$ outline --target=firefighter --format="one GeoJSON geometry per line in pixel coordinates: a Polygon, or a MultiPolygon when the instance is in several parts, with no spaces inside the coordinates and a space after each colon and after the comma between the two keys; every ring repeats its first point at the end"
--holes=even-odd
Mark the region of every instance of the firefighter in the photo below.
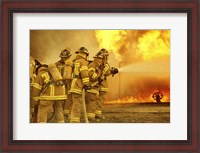
{"type": "Polygon", "coordinates": [[[77,55],[73,61],[73,66],[74,64],[73,71],[73,77],[70,90],[72,101],[72,105],[70,113],[70,123],[78,123],[82,122],[80,120],[82,107],[82,103],[83,99],[82,98],[82,94],[83,88],[86,90],[90,89],[88,73],[88,59],[89,53],[87,49],[88,48],[82,47],[77,51],[75,52],[77,55]]]}
{"type": "Polygon", "coordinates": [[[63,79],[58,69],[55,64],[51,64],[49,65],[42,65],[38,67],[36,72],[37,76],[34,83],[31,84],[32,91],[31,93],[31,97],[34,102],[39,104],[38,105],[37,122],[38,123],[47,123],[48,112],[49,114],[53,108],[53,104],[55,107],[55,118],[58,123],[64,123],[64,118],[62,105],[63,101],[67,99],[65,88],[63,81],[63,79]]]}
{"type": "Polygon", "coordinates": [[[63,110],[64,108],[64,114],[66,118],[67,119],[69,115],[69,111],[71,106],[71,95],[69,91],[70,90],[72,75],[72,66],[73,64],[70,58],[72,54],[71,55],[71,50],[67,47],[65,48],[61,51],[59,58],[60,57],[61,59],[57,62],[55,63],[59,70],[63,78],[63,82],[64,82],[66,89],[67,99],[68,100],[64,101],[63,110]]]}
{"type": "MultiPolygon", "coordinates": [[[[38,67],[42,64],[39,62],[31,56],[30,57],[30,86],[32,82],[33,83],[34,83],[36,76],[36,71],[37,67],[38,67]]],[[[30,121],[31,123],[34,122],[34,116],[35,110],[37,106],[34,101],[32,101],[31,97],[30,99],[30,121]]],[[[32,91],[30,87],[30,96],[32,91]]]]}
{"type": "Polygon", "coordinates": [[[95,118],[98,120],[105,119],[105,118],[102,113],[102,105],[105,101],[105,97],[108,92],[108,86],[107,77],[111,75],[113,76],[118,73],[118,69],[113,67],[110,67],[109,63],[108,65],[108,60],[109,54],[107,50],[103,48],[98,52],[102,52],[104,54],[103,58],[104,56],[103,63],[104,63],[103,66],[102,74],[99,80],[100,87],[99,92],[99,97],[100,101],[101,102],[97,101],[97,106],[95,112],[95,118]]]}
{"type": "Polygon", "coordinates": [[[30,57],[30,82],[34,82],[34,81],[36,77],[36,73],[34,72],[36,72],[36,68],[41,65],[41,63],[31,56],[30,57]]]}
{"type": "Polygon", "coordinates": [[[36,66],[35,60],[31,55],[30,57],[30,82],[33,82],[35,77],[34,73],[36,66]]]}
{"type": "Polygon", "coordinates": [[[93,57],[94,59],[88,66],[89,71],[88,73],[90,80],[91,89],[89,90],[87,90],[86,99],[87,116],[89,121],[92,122],[96,121],[95,120],[95,114],[96,104],[99,103],[100,99],[99,98],[99,85],[98,78],[101,76],[103,68],[103,52],[99,52],[93,57]]]}
{"type": "MultiPolygon", "coordinates": [[[[35,76],[34,72],[36,67],[35,59],[31,56],[30,57],[30,84],[34,82],[35,76]]],[[[30,122],[33,122],[34,108],[35,107],[34,103],[31,99],[30,97],[30,122]]],[[[30,92],[31,94],[31,89],[30,92]]]]}

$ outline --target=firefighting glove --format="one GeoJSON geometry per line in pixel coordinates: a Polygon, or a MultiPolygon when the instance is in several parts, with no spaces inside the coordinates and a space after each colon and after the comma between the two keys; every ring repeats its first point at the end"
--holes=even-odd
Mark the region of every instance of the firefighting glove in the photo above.
{"type": "Polygon", "coordinates": [[[60,81],[56,81],[56,85],[61,86],[65,85],[64,84],[62,80],[58,80],[60,81]]]}
{"type": "Polygon", "coordinates": [[[117,68],[111,67],[111,72],[112,76],[113,76],[119,72],[117,68]]]}
{"type": "Polygon", "coordinates": [[[91,85],[84,85],[83,87],[86,91],[91,89],[91,85]]]}

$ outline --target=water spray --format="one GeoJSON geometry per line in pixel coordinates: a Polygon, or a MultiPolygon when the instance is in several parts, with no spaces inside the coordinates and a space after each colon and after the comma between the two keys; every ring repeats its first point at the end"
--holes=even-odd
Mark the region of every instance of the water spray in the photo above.
{"type": "Polygon", "coordinates": [[[165,75],[163,76],[169,75],[170,70],[169,67],[169,63],[165,62],[147,61],[149,62],[144,62],[140,63],[130,64],[119,68],[119,73],[133,73],[137,74],[152,75],[154,74],[159,75],[165,75]]]}

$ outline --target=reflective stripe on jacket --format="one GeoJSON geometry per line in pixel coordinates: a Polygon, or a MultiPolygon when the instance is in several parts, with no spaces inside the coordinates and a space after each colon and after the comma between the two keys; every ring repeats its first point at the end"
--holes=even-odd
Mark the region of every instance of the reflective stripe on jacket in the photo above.
{"type": "Polygon", "coordinates": [[[74,64],[73,75],[74,75],[71,83],[71,87],[70,92],[73,93],[82,94],[82,90],[84,85],[88,85],[89,84],[88,69],[88,61],[82,57],[80,56],[78,54],[74,60],[74,64]]]}
{"type": "Polygon", "coordinates": [[[89,71],[88,73],[90,80],[90,85],[95,85],[93,86],[92,86],[90,90],[87,90],[87,92],[93,93],[99,95],[99,88],[100,90],[99,86],[98,79],[101,75],[102,73],[102,69],[100,68],[100,64],[102,63],[98,62],[95,58],[94,61],[91,62],[88,66],[89,71]]]}
{"type": "Polygon", "coordinates": [[[67,98],[65,87],[64,85],[62,86],[58,86],[54,84],[56,83],[49,83],[51,82],[50,78],[51,79],[49,74],[46,68],[40,68],[40,69],[36,78],[34,82],[32,83],[31,84],[31,98],[33,101],[44,100],[66,100],[67,98]]]}
{"type": "Polygon", "coordinates": [[[111,75],[111,70],[109,64],[108,63],[104,65],[103,71],[101,77],[103,80],[100,86],[100,91],[103,92],[108,92],[109,91],[108,86],[107,78],[106,77],[110,75],[111,75]]]}

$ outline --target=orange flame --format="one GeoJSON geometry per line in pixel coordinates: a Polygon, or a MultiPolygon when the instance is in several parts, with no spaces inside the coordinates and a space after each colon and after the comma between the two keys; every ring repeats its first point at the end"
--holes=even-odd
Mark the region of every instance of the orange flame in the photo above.
{"type": "Polygon", "coordinates": [[[139,54],[142,54],[144,60],[148,60],[153,59],[157,57],[161,58],[161,57],[165,56],[169,56],[169,34],[170,34],[168,30],[164,32],[163,32],[160,30],[156,30],[154,31],[148,31],[146,34],[139,37],[138,42],[137,48],[139,52],[139,54]]]}
{"type": "MultiPolygon", "coordinates": [[[[137,64],[137,69],[143,71],[142,75],[144,76],[134,74],[133,76],[135,81],[129,82],[123,84],[131,84],[132,86],[123,87],[123,90],[130,91],[134,88],[134,92],[132,95],[128,94],[124,94],[122,99],[112,100],[107,101],[107,103],[142,102],[151,102],[156,101],[152,98],[152,94],[157,90],[165,91],[164,96],[160,101],[167,102],[170,100],[170,71],[169,67],[170,63],[170,30],[96,30],[95,33],[96,38],[99,44],[99,48],[105,48],[112,54],[113,54],[115,59],[116,59],[125,66],[132,64],[137,64]],[[156,72],[154,72],[147,70],[149,68],[140,67],[141,63],[153,63],[150,68],[156,72]],[[163,66],[161,65],[165,65],[164,69],[166,73],[163,73],[163,69],[159,69],[158,65],[159,66],[163,66]],[[152,83],[151,79],[158,80],[152,83]],[[140,85],[136,82],[140,82],[144,85],[140,85]],[[144,87],[148,87],[149,88],[144,90],[144,87]],[[151,73],[156,75],[148,75],[151,73]]],[[[113,87],[113,90],[116,90],[116,87],[113,87]]],[[[127,81],[128,79],[124,80],[122,81],[127,81]]]]}
{"type": "MultiPolygon", "coordinates": [[[[106,101],[105,104],[120,103],[143,103],[156,102],[155,98],[154,100],[152,96],[154,95],[152,94],[148,94],[145,96],[137,95],[136,97],[132,96],[126,96],[120,99],[110,100],[106,101]]],[[[162,100],[161,98],[161,102],[170,102],[169,96],[170,98],[170,93],[167,91],[166,91],[162,93],[163,95],[162,100]]]]}
{"type": "Polygon", "coordinates": [[[125,30],[96,30],[95,33],[98,43],[99,41],[100,47],[100,48],[104,48],[108,49],[108,51],[112,52],[115,56],[115,58],[119,61],[123,60],[121,58],[120,52],[119,54],[120,45],[117,45],[119,41],[121,41],[123,35],[127,33],[126,32],[125,30]]]}
{"type": "Polygon", "coordinates": [[[169,57],[170,49],[170,30],[151,30],[147,31],[143,30],[96,30],[95,33],[96,38],[99,43],[99,49],[101,48],[105,48],[109,51],[114,54],[115,58],[120,62],[129,60],[129,62],[132,62],[136,60],[144,61],[145,60],[151,60],[157,58],[165,57],[169,57]]]}

